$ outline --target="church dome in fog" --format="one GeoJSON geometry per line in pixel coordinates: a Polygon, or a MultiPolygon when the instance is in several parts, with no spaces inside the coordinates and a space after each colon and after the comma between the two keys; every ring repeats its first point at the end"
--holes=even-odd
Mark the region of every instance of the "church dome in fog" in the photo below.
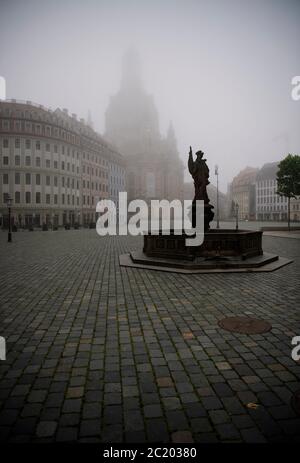
{"type": "Polygon", "coordinates": [[[135,49],[131,47],[124,56],[122,64],[122,72],[120,89],[110,100],[105,117],[106,128],[105,137],[118,148],[121,153],[125,156],[127,165],[127,189],[129,199],[140,198],[161,198],[172,199],[181,197],[183,188],[183,166],[178,155],[175,133],[172,124],[165,139],[160,135],[158,113],[153,98],[145,89],[143,82],[140,56],[135,49]]]}
{"type": "Polygon", "coordinates": [[[122,66],[121,87],[117,94],[111,97],[109,105],[106,114],[106,138],[120,148],[125,155],[136,154],[142,151],[145,144],[152,145],[160,140],[158,114],[154,102],[153,97],[146,92],[143,85],[141,71],[141,64],[139,55],[136,50],[130,49],[124,56],[122,66]]]}

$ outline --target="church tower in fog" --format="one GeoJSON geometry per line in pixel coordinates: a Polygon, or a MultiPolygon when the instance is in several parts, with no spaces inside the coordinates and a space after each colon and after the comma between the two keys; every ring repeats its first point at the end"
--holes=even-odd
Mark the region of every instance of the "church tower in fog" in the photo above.
{"type": "Polygon", "coordinates": [[[166,138],[162,138],[159,128],[159,122],[157,110],[152,96],[147,93],[143,83],[140,58],[136,50],[130,49],[124,56],[122,64],[122,72],[120,89],[117,94],[111,97],[106,113],[106,125],[105,136],[111,143],[115,145],[124,156],[126,160],[128,199],[181,199],[183,190],[183,172],[184,168],[178,154],[174,130],[171,124],[166,138]]]}

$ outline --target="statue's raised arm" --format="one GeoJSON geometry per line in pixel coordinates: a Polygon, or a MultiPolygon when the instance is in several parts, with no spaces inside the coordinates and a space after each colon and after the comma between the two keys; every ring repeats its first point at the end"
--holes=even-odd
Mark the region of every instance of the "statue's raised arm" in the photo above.
{"type": "Polygon", "coordinates": [[[194,171],[194,162],[193,160],[192,149],[190,145],[189,155],[188,164],[188,168],[191,175],[193,175],[194,171]]]}

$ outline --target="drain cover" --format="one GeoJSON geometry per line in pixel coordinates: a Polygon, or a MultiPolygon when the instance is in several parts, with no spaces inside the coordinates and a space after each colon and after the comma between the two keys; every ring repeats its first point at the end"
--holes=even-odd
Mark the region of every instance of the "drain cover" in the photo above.
{"type": "Polygon", "coordinates": [[[299,390],[295,392],[291,399],[291,404],[296,413],[300,416],[300,390],[299,390]]]}
{"type": "Polygon", "coordinates": [[[272,327],[271,324],[264,320],[247,317],[227,317],[219,321],[219,326],[224,329],[228,331],[243,334],[259,334],[264,333],[270,331],[272,327]]]}

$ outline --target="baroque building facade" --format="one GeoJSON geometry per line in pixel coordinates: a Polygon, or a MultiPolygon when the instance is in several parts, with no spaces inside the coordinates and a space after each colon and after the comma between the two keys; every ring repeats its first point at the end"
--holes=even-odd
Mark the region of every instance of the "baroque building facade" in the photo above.
{"type": "MultiPolygon", "coordinates": [[[[279,162],[274,162],[270,163],[264,164],[257,174],[256,183],[256,219],[260,220],[283,221],[287,220],[288,214],[288,198],[277,195],[277,180],[276,180],[279,162]]],[[[291,200],[291,210],[294,203],[291,200]]],[[[292,214],[290,219],[293,219],[292,214]]]]}
{"type": "Polygon", "coordinates": [[[240,220],[255,220],[255,183],[257,174],[259,169],[251,167],[247,167],[238,173],[239,174],[233,178],[232,182],[229,186],[228,193],[229,204],[238,204],[238,215],[240,220]]]}
{"type": "Polygon", "coordinates": [[[86,225],[96,220],[96,205],[98,200],[110,198],[112,187],[111,171],[114,171],[114,193],[118,188],[123,192],[125,185],[125,171],[124,160],[120,153],[81,119],[77,120],[76,114],[69,115],[66,109],[53,111],[32,103],[13,100],[0,101],[0,225],[6,226],[8,222],[7,207],[8,195],[12,200],[12,221],[16,226],[27,227],[41,226],[43,224],[54,226],[81,224],[86,225]]]}
{"type": "Polygon", "coordinates": [[[125,56],[123,62],[122,76],[120,89],[117,94],[111,97],[106,113],[106,121],[105,138],[116,146],[124,156],[126,161],[126,180],[128,200],[141,199],[148,201],[152,199],[182,199],[183,191],[183,179],[184,167],[178,153],[174,130],[171,123],[166,138],[162,137],[160,133],[158,115],[152,96],[147,94],[144,88],[141,76],[141,67],[139,57],[135,50],[130,50],[125,56]]]}

